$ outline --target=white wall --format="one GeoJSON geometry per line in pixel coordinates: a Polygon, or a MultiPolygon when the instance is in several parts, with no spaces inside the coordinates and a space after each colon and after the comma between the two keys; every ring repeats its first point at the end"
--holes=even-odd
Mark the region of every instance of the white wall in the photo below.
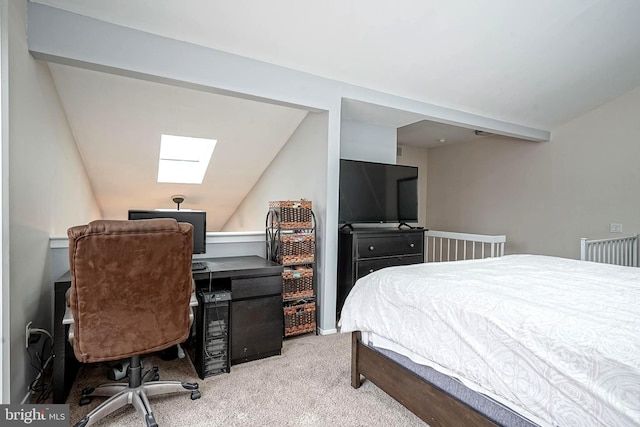
{"type": "Polygon", "coordinates": [[[311,200],[315,209],[324,203],[326,187],[326,152],[327,122],[327,113],[308,113],[280,151],[274,158],[255,185],[247,195],[224,226],[221,231],[238,231],[265,230],[265,218],[268,208],[268,202],[274,200],[297,200],[303,198],[311,200]]]}
{"type": "Polygon", "coordinates": [[[49,237],[53,229],[66,227],[99,218],[100,214],[59,99],[46,63],[34,60],[28,52],[26,32],[26,2],[10,1],[9,7],[9,155],[10,275],[10,342],[10,385],[11,403],[19,403],[26,394],[28,385],[37,373],[30,366],[25,348],[25,325],[31,320],[34,326],[52,330],[53,285],[50,279],[49,237]]]}
{"type": "Polygon", "coordinates": [[[388,127],[350,120],[342,120],[341,125],[340,158],[354,160],[359,160],[383,163],[388,163],[395,164],[396,160],[397,134],[397,129],[394,127],[388,127]]]}
{"type": "Polygon", "coordinates": [[[324,235],[327,206],[327,163],[328,113],[309,113],[265,171],[255,186],[247,195],[234,214],[222,230],[264,230],[269,201],[310,199],[317,222],[316,238],[318,251],[316,255],[318,294],[319,316],[319,327],[324,331],[331,331],[335,329],[335,284],[330,280],[325,280],[326,268],[335,269],[335,265],[328,265],[322,254],[325,246],[324,235]]]}
{"type": "Polygon", "coordinates": [[[640,232],[640,166],[640,126],[637,118],[640,107],[640,87],[554,130],[550,142],[516,142],[490,137],[480,142],[434,148],[429,151],[428,170],[427,226],[434,229],[489,234],[507,234],[506,253],[533,253],[579,258],[579,238],[616,236],[608,232],[610,223],[622,223],[624,233],[640,232]]]}

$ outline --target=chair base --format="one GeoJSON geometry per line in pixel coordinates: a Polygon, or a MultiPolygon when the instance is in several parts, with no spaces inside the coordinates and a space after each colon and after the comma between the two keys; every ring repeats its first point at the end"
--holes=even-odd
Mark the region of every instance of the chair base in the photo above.
{"type": "Polygon", "coordinates": [[[158,427],[156,422],[148,398],[152,396],[181,392],[191,392],[191,400],[201,398],[197,383],[189,383],[177,381],[156,381],[158,368],[153,368],[145,373],[144,377],[140,378],[140,371],[135,375],[135,365],[130,375],[129,383],[118,383],[104,384],[94,388],[88,388],[82,391],[81,405],[90,401],[92,397],[101,396],[109,398],[76,423],[73,427],[84,427],[92,425],[113,412],[129,404],[133,405],[136,410],[145,420],[147,427],[158,427]]]}

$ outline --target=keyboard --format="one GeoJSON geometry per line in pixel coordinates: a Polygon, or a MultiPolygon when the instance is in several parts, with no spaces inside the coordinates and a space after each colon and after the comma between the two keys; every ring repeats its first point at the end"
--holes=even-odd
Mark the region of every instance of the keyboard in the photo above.
{"type": "Polygon", "coordinates": [[[194,271],[206,270],[207,268],[207,264],[204,262],[192,262],[192,266],[191,270],[194,271]]]}

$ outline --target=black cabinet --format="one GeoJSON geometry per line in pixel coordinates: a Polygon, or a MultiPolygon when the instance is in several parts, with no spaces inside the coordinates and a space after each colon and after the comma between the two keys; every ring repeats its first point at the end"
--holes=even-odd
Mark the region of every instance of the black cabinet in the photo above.
{"type": "Polygon", "coordinates": [[[254,298],[233,301],[231,310],[232,328],[231,333],[232,337],[231,350],[232,364],[240,363],[280,354],[283,340],[282,333],[283,324],[282,315],[281,294],[274,296],[254,298]]]}
{"type": "Polygon", "coordinates": [[[204,259],[208,269],[193,273],[198,289],[210,291],[224,289],[231,291],[230,326],[231,365],[281,354],[283,341],[282,332],[283,325],[282,310],[282,266],[276,263],[257,256],[204,259]]]}
{"type": "Polygon", "coordinates": [[[338,242],[338,277],[337,302],[336,306],[338,318],[346,297],[353,287],[357,279],[382,268],[393,266],[413,264],[424,262],[424,229],[400,229],[372,228],[358,230],[344,229],[340,230],[338,242]]]}

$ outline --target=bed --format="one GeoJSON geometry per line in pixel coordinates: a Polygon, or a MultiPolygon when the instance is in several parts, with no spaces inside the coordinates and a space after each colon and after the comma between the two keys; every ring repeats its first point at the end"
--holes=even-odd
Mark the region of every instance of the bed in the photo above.
{"type": "Polygon", "coordinates": [[[501,257],[386,268],[358,280],[345,302],[339,325],[342,333],[352,332],[352,386],[359,387],[363,377],[370,380],[432,426],[633,426],[640,425],[640,300],[640,269],[599,263],[532,255],[509,255],[501,257]]]}

